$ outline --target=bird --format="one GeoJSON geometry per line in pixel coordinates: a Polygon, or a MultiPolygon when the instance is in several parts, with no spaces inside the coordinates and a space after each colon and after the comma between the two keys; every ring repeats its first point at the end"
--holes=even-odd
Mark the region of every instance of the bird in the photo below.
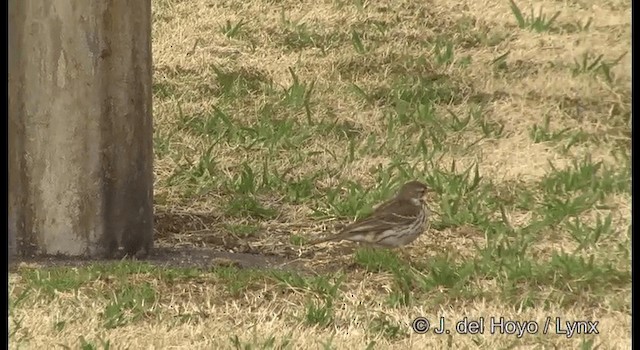
{"type": "Polygon", "coordinates": [[[310,245],[316,245],[324,242],[345,240],[362,243],[376,247],[391,248],[401,247],[410,244],[415,240],[425,231],[430,213],[426,205],[425,194],[430,191],[424,183],[414,180],[406,183],[401,186],[395,197],[381,204],[368,216],[346,226],[336,235],[323,238],[310,242],[310,245]]]}

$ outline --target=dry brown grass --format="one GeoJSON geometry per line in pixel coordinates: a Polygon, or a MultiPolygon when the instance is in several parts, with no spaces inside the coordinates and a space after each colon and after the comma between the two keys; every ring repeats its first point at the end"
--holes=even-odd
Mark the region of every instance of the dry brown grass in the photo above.
{"type": "MultiPolygon", "coordinates": [[[[73,345],[82,336],[88,342],[100,346],[101,341],[108,341],[117,348],[231,348],[233,343],[230,339],[237,336],[241,343],[258,349],[273,337],[275,349],[287,343],[293,348],[315,348],[327,342],[338,348],[359,348],[372,343],[382,348],[428,348],[449,346],[455,348],[494,348],[515,345],[519,348],[575,347],[591,338],[604,349],[629,348],[630,317],[627,313],[600,307],[546,305],[546,309],[502,304],[483,299],[449,303],[446,297],[439,303],[428,302],[408,307],[390,307],[380,301],[385,289],[390,289],[392,282],[378,275],[366,274],[364,279],[350,273],[347,291],[338,299],[332,323],[328,328],[310,326],[304,323],[310,294],[308,290],[283,289],[281,285],[266,284],[245,290],[238,296],[232,298],[223,281],[208,274],[185,281],[169,282],[153,276],[141,274],[130,283],[149,283],[157,292],[157,299],[148,305],[145,312],[136,316],[134,310],[125,313],[123,319],[134,319],[115,328],[105,327],[104,310],[117,298],[101,298],[100,293],[111,293],[110,286],[118,282],[101,279],[87,284],[75,292],[56,292],[54,297],[42,292],[35,292],[12,314],[13,343],[32,348],[40,348],[58,344],[73,345]],[[507,320],[534,321],[539,324],[539,334],[526,334],[520,339],[516,335],[490,334],[489,317],[503,317],[507,320]],[[556,334],[555,317],[560,317],[562,322],[578,320],[597,320],[599,335],[575,335],[570,338],[563,334],[556,334]],[[411,331],[410,324],[412,319],[419,316],[428,317],[436,328],[440,317],[444,317],[452,335],[417,334],[411,331]],[[484,335],[460,335],[455,332],[455,323],[465,317],[474,320],[485,318],[484,335]],[[552,321],[547,335],[541,333],[548,316],[552,321]]],[[[444,291],[435,291],[427,299],[438,299],[444,291]]],[[[19,286],[21,281],[13,277],[9,283],[14,286],[19,286]]],[[[19,295],[23,290],[13,287],[10,292],[19,295]]],[[[487,281],[486,289],[491,289],[491,282],[487,281]]]]}
{"type": "MultiPolygon", "coordinates": [[[[289,338],[289,348],[321,348],[324,342],[335,348],[363,348],[375,341],[375,348],[529,348],[576,347],[591,340],[605,350],[630,347],[630,191],[604,190],[599,202],[575,215],[581,222],[594,226],[599,216],[611,215],[613,235],[577,252],[573,256],[592,257],[598,267],[609,266],[629,278],[601,289],[586,287],[574,291],[558,282],[563,274],[541,281],[504,279],[500,273],[477,272],[460,291],[453,287],[414,288],[410,305],[393,307],[385,302],[395,291],[398,274],[372,271],[354,261],[352,251],[329,247],[315,250],[295,243],[331,230],[338,219],[344,222],[361,213],[352,208],[340,211],[327,205],[329,190],[352,181],[373,192],[363,197],[368,204],[388,193],[376,190],[386,174],[400,182],[410,176],[423,178],[456,162],[458,171],[475,164],[493,198],[478,207],[505,205],[509,225],[517,229],[527,227],[543,214],[521,203],[541,203],[548,195],[540,187],[546,176],[568,168],[588,155],[593,162],[623,174],[630,164],[620,154],[630,154],[631,66],[630,43],[630,1],[567,1],[517,2],[525,14],[542,6],[547,16],[561,10],[552,31],[537,32],[518,28],[508,2],[492,0],[471,2],[397,0],[377,2],[337,1],[306,2],[257,0],[248,2],[153,0],[154,108],[156,148],[156,212],[171,218],[157,223],[158,245],[190,244],[237,251],[242,244],[251,252],[275,254],[302,263],[315,272],[344,272],[345,279],[330,308],[334,313],[328,328],[305,324],[309,300],[321,300],[314,291],[282,288],[266,279],[234,296],[225,291],[225,282],[210,274],[173,284],[133,273],[156,290],[158,296],[137,321],[112,329],[105,328],[99,314],[112,301],[109,285],[100,280],[87,282],[76,292],[58,292],[51,300],[37,289],[10,312],[11,348],[45,348],[58,343],[76,348],[79,335],[96,344],[106,338],[114,348],[232,348],[231,336],[257,349],[273,336],[276,348],[289,338]],[[442,336],[414,334],[409,327],[412,318],[445,316],[450,323],[467,317],[496,317],[543,322],[546,317],[599,321],[599,335],[567,337],[560,335],[462,335],[442,336]],[[400,81],[420,76],[428,78],[416,90],[435,89],[432,97],[435,121],[399,123],[394,134],[386,134],[397,107],[393,96],[411,90],[400,81]],[[480,106],[483,121],[503,125],[502,134],[487,137],[474,121],[460,131],[449,130],[450,111],[463,118],[480,106]],[[580,61],[587,51],[609,63],[629,51],[610,71],[610,82],[602,72],[573,74],[574,60],[580,61]],[[313,125],[309,125],[304,105],[286,99],[283,91],[294,83],[289,68],[303,84],[315,83],[308,105],[313,125]],[[197,124],[211,120],[216,107],[225,112],[240,136],[223,136],[224,120],[206,133],[197,124]],[[233,200],[247,196],[274,210],[273,216],[229,207],[233,200]],[[433,129],[445,124],[441,140],[426,138],[426,149],[436,150],[429,163],[415,148],[422,133],[433,129]],[[453,61],[438,64],[432,46],[439,39],[454,46],[453,61]],[[249,166],[256,174],[254,193],[246,194],[236,178],[249,166]],[[547,119],[549,131],[569,130],[556,138],[534,142],[531,129],[545,125],[547,119]],[[307,197],[293,201],[288,194],[296,181],[313,185],[307,197]],[[225,87],[213,67],[245,79],[225,87]],[[278,185],[265,185],[260,181],[265,160],[270,174],[278,174],[278,185]],[[276,121],[294,122],[282,140],[275,141],[276,121]],[[405,176],[388,168],[400,159],[415,169],[405,176]],[[220,28],[228,21],[232,25],[245,21],[236,36],[227,37],[220,28]],[[358,53],[352,38],[354,30],[361,35],[366,52],[358,53]],[[589,30],[579,31],[573,25],[594,18],[589,30]],[[344,163],[352,140],[357,139],[355,156],[344,163]],[[349,138],[329,129],[332,124],[356,136],[349,138]],[[258,135],[250,140],[240,127],[253,127],[258,135]],[[368,94],[369,102],[353,90],[354,83],[368,94]],[[569,147],[564,147],[579,130],[583,137],[569,147]],[[95,297],[95,291],[103,289],[107,297],[95,297]],[[503,64],[493,60],[508,52],[503,64]],[[517,200],[524,192],[531,196],[529,200],[517,200]],[[213,162],[203,159],[210,148],[213,162]],[[52,325],[65,320],[62,331],[52,325]],[[307,131],[311,136],[295,141],[307,131]],[[371,148],[364,147],[372,134],[371,148]]],[[[406,258],[428,271],[431,262],[446,258],[459,265],[479,257],[478,248],[494,243],[490,228],[470,219],[451,225],[442,203],[456,195],[445,183],[433,199],[435,227],[403,252],[406,258]]],[[[560,251],[572,253],[579,245],[565,225],[548,225],[537,232],[523,258],[534,263],[546,261],[560,251]]],[[[11,275],[10,296],[15,299],[28,284],[19,273],[11,275]]],[[[486,210],[491,220],[501,221],[500,210],[486,210]]],[[[501,239],[509,243],[519,238],[505,234],[501,239]]],[[[343,191],[340,198],[346,202],[351,196],[343,191]]]]}

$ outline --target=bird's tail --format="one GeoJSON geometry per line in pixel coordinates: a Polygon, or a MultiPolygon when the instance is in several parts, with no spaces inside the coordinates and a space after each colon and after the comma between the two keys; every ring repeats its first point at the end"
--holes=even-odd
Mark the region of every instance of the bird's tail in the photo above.
{"type": "Polygon", "coordinates": [[[334,231],[338,231],[340,233],[332,235],[329,235],[325,237],[314,240],[308,243],[308,245],[315,245],[331,241],[338,241],[342,240],[348,225],[340,224],[336,224],[333,228],[334,231]]]}
{"type": "Polygon", "coordinates": [[[357,242],[365,242],[370,240],[372,234],[375,234],[375,231],[371,230],[365,230],[362,232],[357,228],[347,226],[344,230],[337,234],[319,239],[311,242],[310,245],[314,245],[330,241],[336,241],[349,240],[357,242]]]}
{"type": "Polygon", "coordinates": [[[344,239],[346,239],[351,236],[352,232],[347,228],[344,229],[344,230],[337,234],[321,238],[311,242],[310,245],[314,245],[331,241],[340,241],[344,239]]]}

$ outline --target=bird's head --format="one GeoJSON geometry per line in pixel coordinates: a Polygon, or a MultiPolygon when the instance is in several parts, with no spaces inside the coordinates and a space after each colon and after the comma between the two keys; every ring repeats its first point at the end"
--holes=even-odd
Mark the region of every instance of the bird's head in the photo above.
{"type": "Polygon", "coordinates": [[[423,183],[419,181],[411,181],[404,184],[400,189],[398,193],[398,198],[412,201],[415,205],[420,205],[420,203],[425,201],[426,195],[429,191],[428,187],[423,183]]]}

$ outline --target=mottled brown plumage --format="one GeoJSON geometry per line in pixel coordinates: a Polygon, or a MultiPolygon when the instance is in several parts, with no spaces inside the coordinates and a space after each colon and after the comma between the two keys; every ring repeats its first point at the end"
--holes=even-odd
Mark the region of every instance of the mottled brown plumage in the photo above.
{"type": "Polygon", "coordinates": [[[393,248],[403,246],[412,242],[424,232],[429,214],[424,197],[427,191],[427,186],[418,181],[411,181],[402,186],[395,197],[377,207],[370,215],[347,226],[337,235],[324,238],[311,242],[312,245],[330,241],[350,240],[356,242],[360,242],[376,246],[393,248]]]}

